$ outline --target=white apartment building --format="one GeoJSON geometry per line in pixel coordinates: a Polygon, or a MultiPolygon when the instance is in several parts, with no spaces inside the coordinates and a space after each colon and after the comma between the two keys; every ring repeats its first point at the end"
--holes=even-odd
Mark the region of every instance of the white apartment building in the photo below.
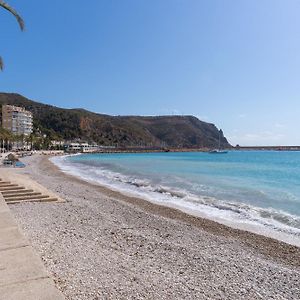
{"type": "Polygon", "coordinates": [[[8,130],[14,134],[17,135],[31,135],[33,126],[32,121],[32,113],[24,109],[25,108],[9,105],[3,105],[2,108],[2,127],[8,130]]]}

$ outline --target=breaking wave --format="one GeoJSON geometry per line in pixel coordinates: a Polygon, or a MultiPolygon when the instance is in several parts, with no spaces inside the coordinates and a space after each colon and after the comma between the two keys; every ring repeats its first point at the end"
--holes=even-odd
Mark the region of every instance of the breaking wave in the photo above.
{"type": "Polygon", "coordinates": [[[99,184],[128,195],[140,197],[149,201],[164,205],[173,206],[180,209],[194,212],[214,220],[224,220],[234,224],[247,224],[264,227],[278,232],[300,237],[300,217],[288,213],[284,211],[271,208],[262,208],[243,203],[216,198],[204,195],[197,195],[185,189],[156,184],[152,181],[148,179],[141,179],[133,175],[125,175],[121,173],[109,170],[109,165],[102,164],[102,166],[94,166],[90,163],[74,163],[66,156],[61,157],[55,157],[51,159],[62,171],[72,175],[77,176],[89,182],[99,184]]]}

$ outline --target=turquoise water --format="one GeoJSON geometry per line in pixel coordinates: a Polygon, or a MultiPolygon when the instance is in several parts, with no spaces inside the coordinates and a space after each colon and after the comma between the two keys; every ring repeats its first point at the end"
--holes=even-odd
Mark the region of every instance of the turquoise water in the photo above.
{"type": "Polygon", "coordinates": [[[163,204],[173,204],[178,207],[200,212],[212,218],[223,218],[228,220],[256,224],[296,235],[300,235],[300,152],[252,151],[233,151],[226,154],[192,153],[158,153],[120,154],[88,154],[57,158],[56,163],[65,171],[81,177],[87,180],[93,181],[163,204]]]}

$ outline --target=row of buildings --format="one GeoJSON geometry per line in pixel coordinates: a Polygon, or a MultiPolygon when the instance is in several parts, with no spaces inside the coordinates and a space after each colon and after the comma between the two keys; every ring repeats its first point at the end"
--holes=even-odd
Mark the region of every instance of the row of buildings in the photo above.
{"type": "Polygon", "coordinates": [[[115,148],[114,146],[102,146],[95,144],[91,144],[83,142],[82,143],[66,142],[64,144],[64,148],[66,152],[73,153],[81,152],[83,153],[87,153],[100,152],[107,151],[107,150],[115,148]]]}
{"type": "MultiPolygon", "coordinates": [[[[2,127],[12,133],[12,134],[25,137],[30,135],[33,131],[33,117],[32,113],[28,111],[21,107],[10,105],[2,105],[2,127]]],[[[51,147],[57,147],[71,153],[82,152],[86,153],[91,152],[99,152],[111,147],[100,146],[96,144],[91,144],[83,142],[79,143],[70,142],[64,141],[51,141],[51,147]]],[[[13,142],[12,149],[23,149],[30,150],[32,145],[29,145],[23,141],[24,142],[13,142]]],[[[2,142],[2,148],[4,143],[2,142]]]]}

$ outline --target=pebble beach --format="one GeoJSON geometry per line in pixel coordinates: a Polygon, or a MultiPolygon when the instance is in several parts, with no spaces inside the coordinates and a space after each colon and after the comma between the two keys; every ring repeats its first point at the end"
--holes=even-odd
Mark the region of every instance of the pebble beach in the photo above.
{"type": "Polygon", "coordinates": [[[43,261],[47,270],[53,277],[57,286],[68,299],[76,300],[95,299],[300,299],[300,248],[267,237],[228,227],[212,221],[191,216],[174,209],[153,204],[141,199],[127,196],[100,186],[91,184],[63,173],[44,156],[25,157],[26,168],[15,171],[25,174],[67,201],[63,203],[26,203],[11,205],[10,208],[20,226],[43,261]]]}

